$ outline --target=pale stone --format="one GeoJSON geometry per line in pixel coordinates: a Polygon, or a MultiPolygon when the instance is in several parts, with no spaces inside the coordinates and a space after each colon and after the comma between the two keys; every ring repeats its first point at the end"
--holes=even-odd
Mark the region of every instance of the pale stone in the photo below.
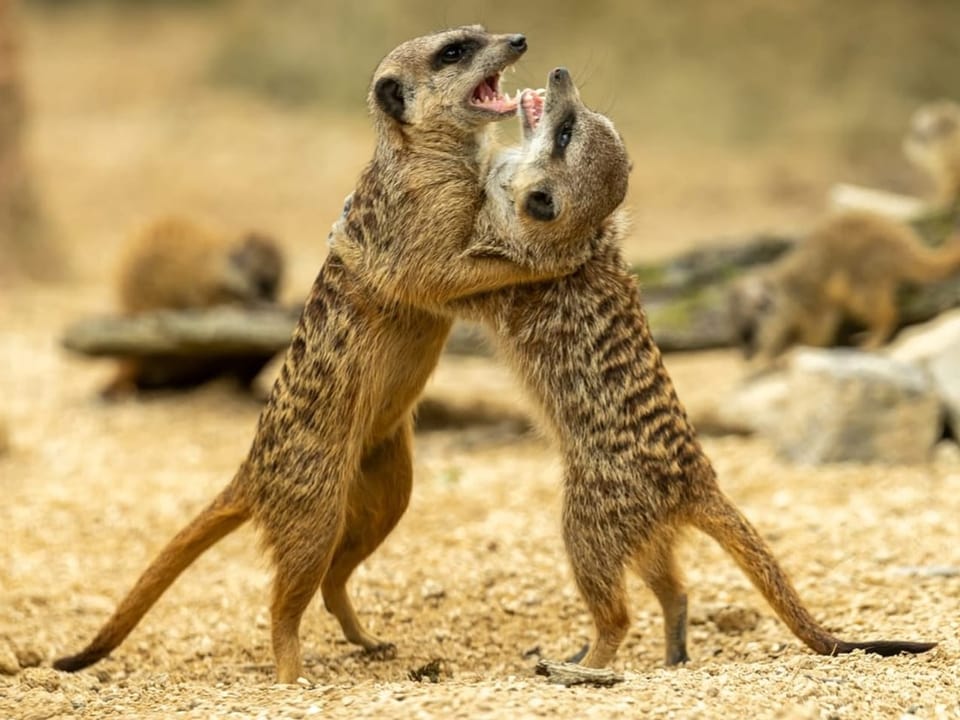
{"type": "Polygon", "coordinates": [[[771,428],[770,437],[781,455],[796,462],[810,464],[850,461],[906,464],[927,462],[942,431],[941,404],[932,380],[921,368],[880,355],[849,349],[814,350],[804,349],[793,353],[787,372],[790,389],[780,422],[771,428]]]}
{"type": "Polygon", "coordinates": [[[951,311],[930,322],[905,331],[888,352],[891,358],[917,365],[930,374],[947,414],[947,421],[955,437],[960,437],[960,311],[951,311]]]}

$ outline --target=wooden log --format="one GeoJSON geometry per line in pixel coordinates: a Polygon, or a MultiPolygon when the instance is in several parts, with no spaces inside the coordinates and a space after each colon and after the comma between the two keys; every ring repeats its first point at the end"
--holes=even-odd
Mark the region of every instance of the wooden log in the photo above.
{"type": "Polygon", "coordinates": [[[930,211],[927,203],[915,197],[844,183],[837,183],[829,191],[829,203],[834,210],[866,210],[887,216],[900,221],[910,221],[926,214],[930,211]]]}
{"type": "MultiPolygon", "coordinates": [[[[67,327],[61,339],[62,346],[75,353],[95,357],[205,357],[259,355],[273,355],[287,348],[302,307],[298,305],[289,307],[267,306],[254,309],[224,306],[207,309],[178,311],[164,310],[130,316],[102,316],[83,319],[67,327]]],[[[491,355],[491,348],[481,329],[475,325],[463,323],[455,326],[447,342],[447,352],[458,355],[491,355]]]]}
{"type": "Polygon", "coordinates": [[[301,308],[269,307],[252,309],[222,306],[203,310],[159,311],[129,316],[104,316],[82,320],[68,327],[61,340],[63,346],[71,351],[90,356],[129,357],[163,356],[204,357],[247,355],[273,355],[287,347],[301,308]]]}

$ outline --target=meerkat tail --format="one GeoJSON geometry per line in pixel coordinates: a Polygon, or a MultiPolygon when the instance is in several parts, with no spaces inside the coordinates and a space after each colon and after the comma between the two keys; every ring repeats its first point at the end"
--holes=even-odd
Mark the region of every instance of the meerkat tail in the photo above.
{"type": "Polygon", "coordinates": [[[692,524],[712,537],[735,561],[761,593],[780,618],[798,638],[818,654],[831,655],[848,653],[858,649],[874,654],[889,656],[905,653],[921,653],[936,647],[936,642],[885,641],[849,642],[838,639],[825,630],[809,613],[789,579],[758,532],[730,501],[718,490],[692,518],[692,524]]]}
{"type": "Polygon", "coordinates": [[[913,250],[903,264],[903,277],[910,281],[920,283],[933,282],[942,280],[960,271],[960,235],[956,235],[938,248],[932,249],[924,246],[911,248],[913,250]]]}
{"type": "Polygon", "coordinates": [[[70,672],[79,670],[95,663],[106,656],[121,643],[163,593],[192,562],[215,543],[244,523],[250,517],[247,510],[233,498],[232,484],[174,537],[153,561],[96,636],[79,654],[59,658],[52,664],[55,669],[70,672]]]}

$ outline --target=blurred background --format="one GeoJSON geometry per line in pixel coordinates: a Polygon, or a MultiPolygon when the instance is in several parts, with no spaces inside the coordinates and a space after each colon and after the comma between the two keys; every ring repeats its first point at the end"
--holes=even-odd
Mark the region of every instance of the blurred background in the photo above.
{"type": "MultiPolygon", "coordinates": [[[[526,32],[531,48],[508,87],[540,86],[549,68],[562,63],[571,69],[588,103],[612,116],[626,138],[634,163],[630,202],[635,230],[626,250],[633,259],[660,257],[746,231],[803,229],[824,212],[828,187],[840,180],[924,195],[927,181],[904,160],[899,145],[912,109],[937,96],[960,97],[960,4],[952,0],[877,0],[703,1],[605,0],[592,2],[479,0],[475,2],[292,0],[276,4],[255,0],[32,0],[16,3],[0,0],[6,57],[13,47],[23,101],[22,155],[42,229],[31,236],[33,274],[51,273],[60,263],[69,277],[96,283],[110,276],[118,248],[135,229],[160,214],[178,212],[229,228],[259,227],[277,235],[291,260],[286,295],[303,296],[324,255],[326,234],[373,146],[364,100],[369,76],[380,57],[405,38],[454,24],[480,22],[499,32],[526,32]]],[[[0,246],[0,262],[11,268],[12,253],[0,246]]]]}

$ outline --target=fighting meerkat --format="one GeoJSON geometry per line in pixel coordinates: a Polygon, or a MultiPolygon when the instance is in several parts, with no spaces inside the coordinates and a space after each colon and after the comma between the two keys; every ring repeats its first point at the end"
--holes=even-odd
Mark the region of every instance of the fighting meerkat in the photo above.
{"type": "MultiPolygon", "coordinates": [[[[161,551],[93,640],[80,653],[55,661],[54,668],[72,671],[91,665],[117,647],[162,593],[196,557],[249,519],[256,523],[275,568],[271,604],[271,635],[279,682],[294,683],[302,671],[299,632],[301,616],[319,587],[327,609],[336,617],[347,640],[373,652],[393,648],[362,627],[345,587],[354,568],[380,544],[405,511],[411,490],[411,408],[438,359],[452,320],[382,296],[375,276],[350,269],[333,248],[312,287],[276,383],[262,413],[249,454],[228,486],[161,551]]],[[[489,123],[512,114],[517,104],[500,93],[500,74],[527,50],[524,35],[492,35],[479,26],[468,26],[410,40],[389,53],[376,68],[368,99],[376,131],[375,153],[357,183],[347,224],[363,242],[394,258],[398,276],[429,278],[430,302],[441,305],[465,294],[544,277],[502,259],[462,257],[484,197],[479,164],[489,123]]],[[[410,296],[423,295],[418,287],[407,287],[410,296]]]]}
{"type": "Polygon", "coordinates": [[[867,211],[848,211],[824,222],[782,258],[769,267],[750,274],[735,283],[730,294],[730,313],[737,336],[746,357],[766,366],[793,344],[827,347],[834,341],[841,323],[845,318],[858,320],[868,328],[861,345],[865,349],[878,349],[892,336],[898,325],[896,291],[904,283],[923,284],[943,279],[960,270],[960,236],[937,250],[928,248],[910,227],[895,220],[867,211]]]}
{"type": "MultiPolygon", "coordinates": [[[[612,660],[630,625],[624,579],[627,567],[637,571],[657,596],[665,618],[666,664],[686,662],[686,596],[673,551],[682,527],[693,526],[712,536],[735,560],[790,629],[809,647],[820,654],[846,653],[858,649],[883,655],[930,650],[935,644],[894,641],[848,642],[835,638],[812,618],[762,538],[719,488],[714,471],[696,438],[650,333],[640,302],[637,285],[625,266],[618,247],[624,232],[624,218],[616,210],[625,196],[629,164],[622,140],[608,119],[585,108],[568,73],[560,67],[551,73],[545,102],[523,95],[524,149],[493,166],[487,185],[488,199],[477,225],[480,234],[471,250],[485,257],[500,256],[527,265],[557,262],[554,251],[566,259],[590,248],[589,258],[573,273],[546,282],[521,285],[452,302],[449,310],[485,323],[541,408],[562,449],[565,464],[563,534],[575,579],[594,619],[596,635],[581,665],[600,669],[612,660]]],[[[335,247],[353,242],[348,232],[335,236],[335,247]]]]}
{"type": "Polygon", "coordinates": [[[912,114],[908,132],[903,141],[903,149],[907,157],[916,165],[930,175],[935,184],[937,203],[948,208],[960,202],[960,104],[949,100],[939,100],[922,105],[912,114]]]}
{"type": "MultiPolygon", "coordinates": [[[[235,238],[216,232],[184,218],[171,216],[152,222],[135,235],[122,257],[117,278],[118,299],[121,313],[131,315],[157,310],[202,309],[224,304],[256,305],[276,301],[285,266],[282,253],[274,238],[252,231],[235,238]]],[[[215,375],[222,364],[203,360],[185,361],[178,364],[165,360],[127,359],[119,362],[115,376],[99,393],[106,398],[118,398],[145,387],[186,384],[215,375]]],[[[260,368],[250,367],[244,380],[251,381],[260,368]]]]}

